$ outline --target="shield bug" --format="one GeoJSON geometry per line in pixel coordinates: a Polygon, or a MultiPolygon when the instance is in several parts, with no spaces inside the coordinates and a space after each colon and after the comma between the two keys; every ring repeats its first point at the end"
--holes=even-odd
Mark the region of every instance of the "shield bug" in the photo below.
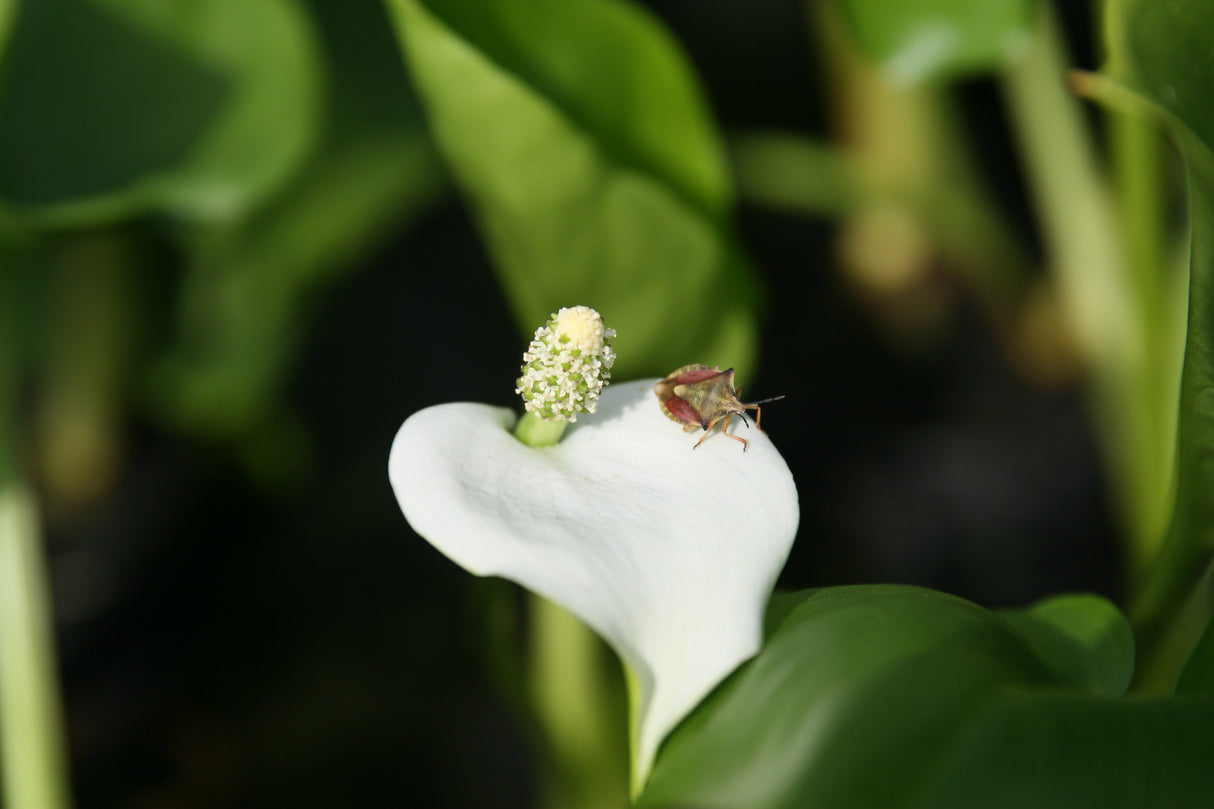
{"type": "Polygon", "coordinates": [[[712,429],[723,420],[722,434],[742,443],[744,452],[749,445],[746,439],[728,432],[731,417],[738,415],[749,425],[744,412],[749,409],[756,410],[756,426],[760,428],[761,404],[784,398],[780,396],[751,403],[740,402],[738,389],[734,387],[734,368],[725,370],[700,364],[692,364],[681,367],[655,385],[655,390],[662,412],[669,418],[684,425],[684,432],[690,432],[699,426],[706,432],[692,448],[697,448],[711,433],[712,429]]]}

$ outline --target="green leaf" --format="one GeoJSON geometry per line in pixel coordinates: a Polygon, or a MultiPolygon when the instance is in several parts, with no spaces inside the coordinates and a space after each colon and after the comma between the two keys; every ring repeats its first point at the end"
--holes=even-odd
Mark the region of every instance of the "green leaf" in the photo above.
{"type": "Polygon", "coordinates": [[[189,241],[190,264],[183,284],[177,338],[160,359],[149,386],[153,406],[162,419],[190,433],[248,442],[282,427],[279,396],[316,295],[388,237],[412,221],[445,193],[439,160],[425,132],[420,110],[408,87],[384,6],[374,3],[347,4],[342,0],[311,0],[324,40],[331,100],[320,144],[302,170],[266,205],[234,226],[196,229],[189,241]]]}
{"type": "Polygon", "coordinates": [[[755,352],[755,282],[726,222],[732,201],[721,148],[690,71],[676,47],[652,19],[628,3],[597,0],[522,0],[506,4],[465,0],[390,0],[400,39],[438,143],[478,219],[523,334],[529,335],[555,308],[578,304],[595,306],[618,332],[616,376],[666,372],[678,364],[694,361],[746,366],[755,352]]]}
{"type": "MultiPolygon", "coordinates": [[[[1214,80],[1214,57],[1209,48],[1209,31],[1214,22],[1214,6],[1204,0],[1178,0],[1161,4],[1152,0],[1109,0],[1105,14],[1105,37],[1109,56],[1102,72],[1154,104],[1173,124],[1185,127],[1208,152],[1214,145],[1214,107],[1208,103],[1210,82],[1214,80]]],[[[1190,152],[1193,143],[1185,145],[1190,152]]]]}
{"type": "Polygon", "coordinates": [[[1026,0],[903,0],[891,3],[886,0],[842,0],[841,7],[862,49],[878,62],[894,81],[907,84],[925,80],[946,78],[993,69],[1008,58],[1029,35],[1031,3],[1026,0]]]}
{"type": "Polygon", "coordinates": [[[189,270],[183,286],[178,338],[154,370],[149,391],[154,408],[166,421],[193,434],[216,438],[249,438],[278,426],[278,395],[290,369],[315,296],[369,250],[424,209],[442,189],[435,154],[418,132],[355,138],[326,145],[316,159],[282,197],[232,231],[208,234],[193,245],[189,270]]]}
{"type": "Polygon", "coordinates": [[[910,586],[834,587],[780,598],[769,626],[775,628],[763,652],[718,688],[666,741],[638,805],[731,808],[914,806],[1152,806],[1143,796],[1167,796],[1159,805],[1189,805],[1214,793],[1214,769],[1207,766],[1214,739],[1214,702],[1189,700],[1117,700],[1088,694],[1094,681],[1108,691],[1112,677],[1091,675],[1105,661],[1125,680],[1124,623],[1107,603],[1091,597],[1071,596],[1045,602],[1021,614],[1034,616],[1037,642],[1029,643],[1001,617],[960,599],[910,586]],[[1070,639],[1040,642],[1042,626],[1070,639]],[[801,601],[788,611],[790,597],[801,601]]]}
{"type": "Polygon", "coordinates": [[[16,206],[43,206],[112,192],[185,160],[207,123],[224,104],[229,91],[225,78],[217,71],[173,49],[109,11],[82,0],[47,0],[22,5],[10,43],[0,94],[0,186],[7,201],[16,206]]]}
{"type": "Polygon", "coordinates": [[[1214,619],[1208,624],[1189,654],[1175,685],[1175,694],[1185,696],[1203,697],[1207,699],[1214,699],[1214,619]]]}
{"type": "Polygon", "coordinates": [[[1179,0],[1162,4],[1148,0],[1123,0],[1108,3],[1106,31],[1109,60],[1101,76],[1083,79],[1081,89],[1111,105],[1159,116],[1169,127],[1183,151],[1187,169],[1190,233],[1188,322],[1177,423],[1175,504],[1167,536],[1136,600],[1132,616],[1150,644],[1194,584],[1214,554],[1214,432],[1214,272],[1214,110],[1209,103],[1209,88],[1214,85],[1214,55],[1210,52],[1208,32],[1214,29],[1214,6],[1203,0],[1179,0]]]}
{"type": "Polygon", "coordinates": [[[5,49],[12,26],[18,7],[18,0],[0,0],[0,75],[3,74],[5,64],[4,59],[5,49]]]}
{"type": "Polygon", "coordinates": [[[916,804],[934,809],[981,807],[1015,809],[1032,806],[1064,806],[1070,809],[1136,809],[1149,806],[1198,809],[1209,806],[1214,790],[1214,768],[1209,765],[1214,743],[1214,702],[1176,699],[1124,700],[1045,693],[1003,694],[975,717],[944,754],[916,804]]]}
{"type": "Polygon", "coordinates": [[[1101,597],[1088,594],[1073,594],[1053,597],[1021,610],[1002,612],[1001,616],[1020,633],[1032,650],[1061,682],[1071,687],[1109,696],[1122,696],[1129,686],[1134,666],[1134,639],[1127,621],[1115,606],[1101,597]]]}
{"type": "Polygon", "coordinates": [[[188,217],[234,219],[256,206],[293,174],[313,144],[318,119],[319,79],[315,42],[298,6],[285,0],[41,0],[23,5],[12,38],[0,93],[0,192],[6,202],[36,224],[61,225],[110,220],[155,207],[188,217]]]}
{"type": "Polygon", "coordinates": [[[901,805],[974,707],[1001,688],[1014,684],[1048,684],[1052,679],[1010,628],[991,613],[955,597],[910,587],[874,586],[829,588],[812,592],[785,618],[760,655],[731,678],[667,739],[639,805],[728,807],[859,806],[901,805]]]}

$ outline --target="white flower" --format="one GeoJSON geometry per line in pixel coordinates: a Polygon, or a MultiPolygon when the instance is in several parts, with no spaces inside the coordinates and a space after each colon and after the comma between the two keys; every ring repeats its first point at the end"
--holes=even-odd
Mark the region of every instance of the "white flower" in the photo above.
{"type": "Polygon", "coordinates": [[[459,565],[476,574],[504,576],[564,606],[604,637],[624,660],[638,687],[638,719],[634,732],[634,784],[644,781],[663,738],[718,682],[761,647],[763,610],[793,541],[799,518],[796,490],[788,467],[765,434],[751,429],[749,452],[721,436],[713,436],[694,452],[688,436],[662,413],[652,389],[656,379],[614,385],[603,393],[597,413],[569,428],[560,444],[538,450],[524,445],[510,433],[517,417],[509,410],[471,403],[442,404],[413,414],[399,429],[389,459],[389,476],[403,511],[413,529],[459,565]]]}
{"type": "Polygon", "coordinates": [[[522,395],[526,410],[546,420],[576,421],[579,413],[594,413],[598,397],[609,379],[615,357],[610,342],[616,331],[605,327],[602,318],[596,310],[583,306],[562,309],[551,315],[547,323],[538,329],[524,356],[524,365],[515,392],[522,395]]]}

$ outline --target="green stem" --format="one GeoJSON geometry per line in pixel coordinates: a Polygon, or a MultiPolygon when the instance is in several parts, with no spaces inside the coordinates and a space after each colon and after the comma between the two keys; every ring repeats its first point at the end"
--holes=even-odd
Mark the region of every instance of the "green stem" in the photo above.
{"type": "Polygon", "coordinates": [[[1043,3],[1031,49],[1004,70],[1001,78],[1008,110],[1018,142],[1051,267],[1056,274],[1071,329],[1090,370],[1095,417],[1129,532],[1137,533],[1149,506],[1142,459],[1150,456],[1154,431],[1143,417],[1143,403],[1156,395],[1144,385],[1144,326],[1140,311],[1133,306],[1114,208],[1095,159],[1096,152],[1077,101],[1067,92],[1063,44],[1048,5],[1043,3]]]}
{"type": "Polygon", "coordinates": [[[0,737],[5,805],[13,808],[64,809],[70,805],[63,752],[62,723],[52,638],[51,609],[39,539],[38,521],[32,496],[26,488],[11,482],[0,489],[0,719],[0,737]]]}
{"type": "Polygon", "coordinates": [[[515,437],[527,446],[538,448],[557,445],[569,423],[562,420],[544,420],[527,411],[519,420],[514,431],[515,437]]]}
{"type": "Polygon", "coordinates": [[[16,316],[16,284],[11,274],[0,278],[0,774],[5,806],[15,809],[66,809],[70,804],[63,750],[61,709],[58,696],[50,597],[40,541],[36,502],[21,478],[17,396],[23,363],[16,316]]]}
{"type": "Polygon", "coordinates": [[[1208,223],[1214,220],[1214,185],[1198,167],[1189,166],[1189,215],[1191,232],[1188,329],[1177,419],[1175,504],[1168,532],[1132,604],[1131,617],[1142,648],[1149,651],[1165,633],[1214,556],[1214,499],[1209,495],[1214,481],[1214,362],[1211,358],[1210,335],[1214,333],[1214,237],[1208,223]]]}
{"type": "Polygon", "coordinates": [[[553,809],[616,809],[627,804],[624,757],[625,747],[621,736],[612,685],[604,674],[604,645],[585,624],[559,606],[537,595],[530,598],[531,645],[530,650],[532,699],[547,741],[553,765],[547,784],[545,804],[553,809]]]}
{"type": "MultiPolygon", "coordinates": [[[[830,73],[832,118],[839,133],[839,146],[781,136],[754,136],[736,141],[740,194],[749,200],[818,215],[840,216],[855,222],[876,210],[904,211],[928,233],[932,254],[937,253],[973,294],[995,330],[1012,344],[1020,301],[1028,287],[1028,259],[988,192],[948,93],[936,86],[897,84],[858,50],[834,3],[810,3],[813,32],[824,69],[830,73]]],[[[926,276],[932,265],[920,261],[919,271],[926,276]]],[[[906,259],[894,248],[894,266],[906,259]]]]}
{"type": "Polygon", "coordinates": [[[1129,535],[1133,571],[1138,575],[1162,539],[1166,529],[1173,475],[1177,398],[1184,339],[1183,303],[1186,293],[1181,274],[1167,272],[1171,264],[1165,238],[1165,208],[1163,178],[1163,140],[1156,127],[1138,117],[1118,111],[1109,112],[1113,167],[1121,206],[1122,239],[1126,257],[1131,304],[1142,327],[1143,352],[1135,415],[1142,429],[1142,456],[1138,459],[1141,508],[1129,535]]]}

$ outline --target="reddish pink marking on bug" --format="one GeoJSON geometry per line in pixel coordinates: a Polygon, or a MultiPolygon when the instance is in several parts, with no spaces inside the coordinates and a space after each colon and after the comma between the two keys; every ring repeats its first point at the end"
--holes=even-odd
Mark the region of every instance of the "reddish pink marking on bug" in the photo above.
{"type": "Polygon", "coordinates": [[[734,372],[732,368],[724,370],[699,364],[691,364],[678,369],[656,383],[654,389],[664,414],[673,420],[683,424],[685,433],[700,427],[706,432],[693,447],[697,447],[705,441],[717,424],[723,423],[721,433],[742,444],[745,451],[749,441],[728,431],[732,417],[737,414],[745,421],[745,410],[752,409],[756,410],[755,427],[761,430],[761,413],[760,404],[785,398],[781,396],[752,403],[744,403],[739,400],[738,391],[733,384],[734,372]]]}
{"type": "Polygon", "coordinates": [[[676,384],[693,384],[729,372],[729,371],[722,372],[719,368],[706,367],[678,375],[675,380],[676,384]]]}
{"type": "Polygon", "coordinates": [[[699,415],[691,405],[683,399],[676,396],[673,396],[665,402],[666,409],[681,422],[698,425],[702,423],[699,415]]]}

